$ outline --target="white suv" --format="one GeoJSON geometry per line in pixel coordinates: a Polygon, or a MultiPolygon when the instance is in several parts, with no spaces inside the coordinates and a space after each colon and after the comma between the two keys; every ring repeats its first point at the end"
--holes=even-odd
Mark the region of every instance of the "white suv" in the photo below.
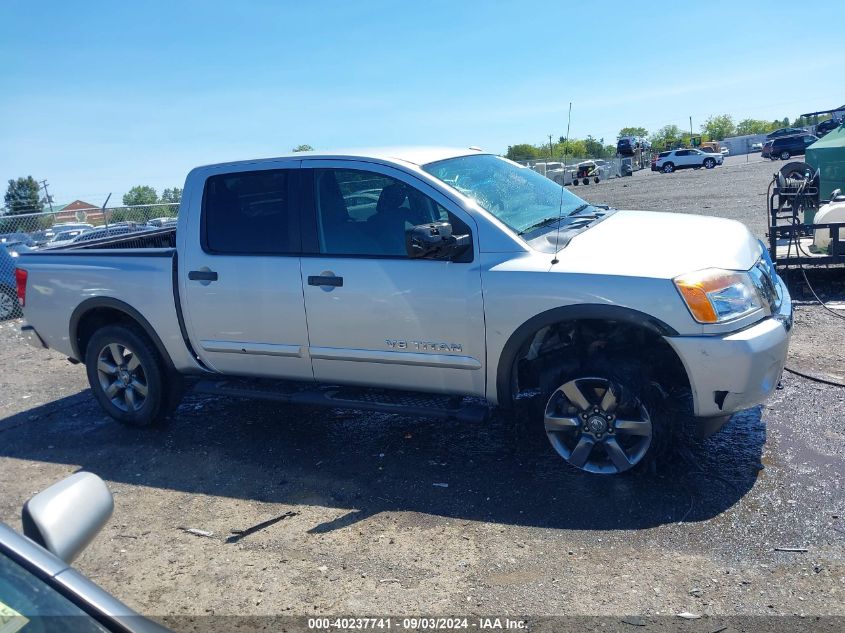
{"type": "Polygon", "coordinates": [[[721,154],[705,152],[697,149],[678,149],[676,150],[661,152],[655,162],[653,169],[656,171],[661,171],[665,173],[671,173],[677,169],[690,168],[699,168],[703,167],[710,169],[723,163],[724,158],[721,154]]]}

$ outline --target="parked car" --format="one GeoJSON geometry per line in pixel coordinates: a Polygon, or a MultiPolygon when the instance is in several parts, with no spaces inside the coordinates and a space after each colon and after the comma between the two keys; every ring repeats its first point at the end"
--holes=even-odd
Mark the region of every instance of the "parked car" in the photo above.
{"type": "Polygon", "coordinates": [[[52,239],[48,241],[45,245],[46,248],[53,248],[66,245],[72,243],[75,238],[92,230],[93,229],[81,229],[61,230],[54,235],[52,239]]]}
{"type": "Polygon", "coordinates": [[[135,612],[70,566],[74,558],[91,542],[110,516],[114,505],[111,493],[100,478],[88,472],[77,472],[34,496],[24,506],[22,513],[23,536],[4,523],[0,522],[0,620],[2,631],[69,631],[99,633],[107,630],[116,633],[165,633],[167,629],[135,612]]]}
{"type": "Polygon", "coordinates": [[[805,154],[806,148],[818,140],[818,137],[804,133],[801,135],[779,137],[766,142],[761,152],[761,156],[764,158],[788,160],[792,156],[805,154]]]}
{"type": "Polygon", "coordinates": [[[13,254],[9,252],[5,245],[0,244],[0,321],[3,321],[21,316],[21,311],[17,296],[16,288],[15,271],[17,264],[17,254],[13,254]]]}
{"type": "Polygon", "coordinates": [[[147,221],[146,224],[150,227],[158,229],[163,228],[170,228],[175,227],[177,223],[177,217],[163,216],[165,217],[154,218],[147,221]]]}
{"type": "Polygon", "coordinates": [[[843,124],[844,119],[832,118],[818,124],[816,127],[815,136],[821,137],[843,124]]]}
{"type": "Polygon", "coordinates": [[[661,152],[651,168],[656,171],[661,171],[665,173],[671,173],[676,170],[690,168],[699,168],[703,167],[711,169],[718,165],[722,165],[724,158],[721,154],[706,152],[691,148],[687,148],[661,152]]]}
{"type": "Polygon", "coordinates": [[[569,465],[588,473],[614,474],[645,467],[672,440],[679,410],[704,434],[716,431],[733,413],[759,404],[776,388],[788,350],[792,313],[788,290],[775,272],[766,248],[743,224],[714,217],[618,210],[592,205],[535,171],[494,155],[472,150],[399,148],[348,153],[321,153],[197,167],[186,178],[176,248],[45,251],[22,255],[18,282],[27,324],[22,328],[29,341],[84,363],[94,397],[110,416],[128,425],[144,427],[163,422],[178,403],[187,376],[202,392],[482,422],[492,406],[511,408],[520,397],[538,393],[538,412],[525,408],[526,422],[543,428],[553,448],[569,465]],[[376,188],[380,194],[364,220],[351,218],[348,201],[376,188]]]}
{"type": "Polygon", "coordinates": [[[70,244],[75,244],[106,238],[124,235],[145,229],[140,225],[125,223],[115,224],[106,227],[101,227],[81,233],[71,239],[70,244]]]}
{"type": "Polygon", "coordinates": [[[0,244],[4,244],[8,245],[15,244],[23,244],[27,246],[32,246],[32,239],[29,234],[22,232],[11,232],[13,233],[0,234],[0,244]]]}
{"type": "Polygon", "coordinates": [[[805,134],[808,132],[805,129],[792,127],[785,127],[773,131],[767,134],[766,137],[769,140],[777,138],[784,136],[789,136],[805,134]]]}
{"type": "Polygon", "coordinates": [[[731,153],[730,152],[729,148],[725,146],[721,146],[720,148],[720,152],[722,156],[727,156],[731,153]]]}
{"type": "Polygon", "coordinates": [[[751,152],[761,152],[763,148],[763,143],[759,142],[756,142],[751,144],[750,149],[751,152]]]}

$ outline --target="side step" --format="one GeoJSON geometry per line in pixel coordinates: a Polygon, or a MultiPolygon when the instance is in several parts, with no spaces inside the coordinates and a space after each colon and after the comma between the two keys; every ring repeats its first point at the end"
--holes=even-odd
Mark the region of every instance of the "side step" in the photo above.
{"type": "Polygon", "coordinates": [[[474,422],[484,422],[490,415],[490,406],[476,399],[395,390],[347,387],[316,387],[299,383],[251,380],[228,379],[217,381],[204,380],[196,383],[193,390],[198,393],[241,398],[266,400],[294,404],[372,411],[410,416],[474,422]]]}

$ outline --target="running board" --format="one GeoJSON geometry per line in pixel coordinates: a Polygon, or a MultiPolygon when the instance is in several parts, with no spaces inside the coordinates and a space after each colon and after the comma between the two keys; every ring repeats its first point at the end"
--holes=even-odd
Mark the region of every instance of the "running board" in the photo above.
{"type": "Polygon", "coordinates": [[[239,398],[258,399],[302,405],[381,412],[416,417],[447,419],[469,422],[484,422],[490,415],[490,407],[477,399],[469,399],[459,396],[450,396],[393,390],[349,387],[317,387],[285,382],[228,379],[219,381],[206,380],[195,383],[193,390],[198,393],[239,398]]]}

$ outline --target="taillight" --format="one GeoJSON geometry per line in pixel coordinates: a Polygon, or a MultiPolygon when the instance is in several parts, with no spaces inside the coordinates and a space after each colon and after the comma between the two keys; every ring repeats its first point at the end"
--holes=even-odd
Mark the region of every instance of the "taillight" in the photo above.
{"type": "Polygon", "coordinates": [[[20,268],[16,268],[15,273],[17,296],[20,306],[24,308],[26,299],[26,290],[28,274],[26,270],[20,268]]]}

